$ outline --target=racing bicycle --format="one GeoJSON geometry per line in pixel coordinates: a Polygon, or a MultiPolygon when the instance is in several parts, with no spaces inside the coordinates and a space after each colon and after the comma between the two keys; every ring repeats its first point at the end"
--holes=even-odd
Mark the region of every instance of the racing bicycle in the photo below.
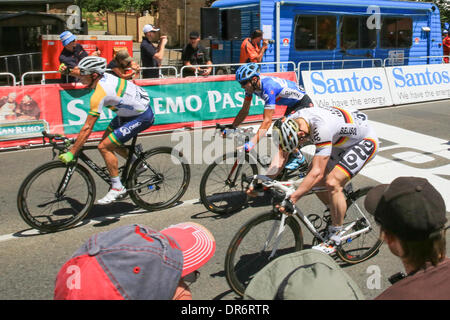
{"type": "MultiPolygon", "coordinates": [[[[35,169],[25,178],[18,191],[17,204],[20,215],[28,225],[42,232],[53,232],[62,230],[72,227],[85,218],[93,206],[96,195],[96,187],[92,174],[80,162],[84,163],[106,183],[110,184],[110,176],[106,167],[100,167],[88,157],[85,151],[96,149],[96,145],[84,145],[80,151],[74,161],[67,165],[58,160],[54,160],[44,164],[35,169]]],[[[140,144],[136,145],[137,135],[130,144],[124,145],[129,151],[125,164],[118,169],[121,179],[127,190],[127,194],[138,207],[151,211],[169,207],[178,201],[183,195],[187,189],[190,181],[190,167],[184,159],[182,154],[169,147],[157,147],[144,152],[140,144]],[[132,161],[133,153],[137,159],[132,161]]],[[[50,134],[43,131],[43,140],[45,145],[47,139],[52,146],[53,160],[58,153],[66,153],[74,140],[61,135],[50,134]]]]}
{"type": "MultiPolygon", "coordinates": [[[[231,289],[243,297],[246,287],[253,276],[272,260],[282,255],[302,250],[304,245],[301,224],[302,222],[313,236],[313,245],[324,242],[327,234],[328,227],[331,223],[330,213],[315,213],[305,214],[297,206],[293,206],[290,214],[279,212],[277,205],[287,207],[288,196],[294,192],[301,180],[293,181],[277,181],[261,175],[257,175],[246,180],[251,184],[256,185],[255,182],[261,181],[262,186],[266,188],[272,199],[272,209],[268,212],[260,214],[252,218],[242,226],[233,238],[227,250],[225,260],[225,269],[226,279],[231,289]]],[[[378,252],[382,242],[379,236],[379,228],[370,214],[364,208],[364,199],[371,187],[366,187],[354,191],[351,182],[344,189],[347,204],[347,208],[342,231],[339,235],[342,243],[337,247],[337,256],[344,261],[351,264],[355,264],[368,259],[378,252]]],[[[327,191],[325,187],[315,187],[308,194],[327,191]]]]}
{"type": "MultiPolygon", "coordinates": [[[[270,157],[261,155],[253,150],[248,152],[241,148],[233,152],[227,153],[219,157],[207,167],[201,179],[199,191],[201,201],[207,210],[219,214],[227,214],[236,212],[244,208],[248,200],[244,187],[245,181],[241,178],[257,175],[260,167],[268,169],[270,162],[270,157]]],[[[232,134],[227,134],[225,138],[234,138],[237,146],[243,146],[254,135],[253,131],[253,127],[245,128],[238,127],[233,130],[232,134]]],[[[311,159],[307,157],[304,165],[295,170],[283,169],[276,178],[280,180],[287,180],[296,177],[302,177],[306,172],[311,159]]],[[[230,127],[216,123],[216,130],[222,131],[230,127]]]]}

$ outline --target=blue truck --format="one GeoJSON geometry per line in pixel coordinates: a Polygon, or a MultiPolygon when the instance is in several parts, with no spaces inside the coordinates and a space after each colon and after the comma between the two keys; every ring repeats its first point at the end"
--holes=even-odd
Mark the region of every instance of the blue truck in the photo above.
{"type": "MultiPolygon", "coordinates": [[[[379,62],[389,58],[386,64],[423,64],[441,63],[443,54],[440,15],[438,7],[432,3],[405,1],[390,1],[386,0],[372,1],[350,0],[287,0],[283,1],[271,0],[218,0],[212,4],[222,15],[224,10],[235,9],[240,10],[241,28],[241,38],[229,41],[218,39],[211,40],[211,55],[214,64],[239,63],[240,46],[244,38],[248,38],[254,29],[261,29],[264,33],[264,38],[272,41],[263,58],[263,62],[278,62],[293,61],[297,67],[299,62],[312,61],[341,61],[335,65],[342,66],[341,60],[353,60],[355,64],[361,65],[360,59],[372,64],[374,59],[379,62]]],[[[309,64],[309,69],[323,68],[323,63],[309,64]]],[[[345,64],[345,68],[356,67],[349,61],[345,64]]],[[[271,66],[276,72],[277,64],[271,66]]]]}

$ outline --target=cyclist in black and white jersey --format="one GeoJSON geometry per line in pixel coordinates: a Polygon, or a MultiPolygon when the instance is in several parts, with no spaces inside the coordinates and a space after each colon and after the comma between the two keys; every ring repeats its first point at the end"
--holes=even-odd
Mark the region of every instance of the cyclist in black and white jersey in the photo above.
{"type": "Polygon", "coordinates": [[[282,120],[280,119],[274,126],[274,133],[278,135],[281,149],[290,152],[298,148],[309,140],[315,145],[316,149],[309,171],[295,192],[291,194],[289,199],[293,205],[304,195],[315,186],[326,186],[328,193],[317,193],[320,199],[329,207],[332,224],[329,228],[327,241],[312,247],[328,254],[335,252],[335,246],[340,244],[340,235],[347,206],[343,190],[345,184],[357,174],[377,153],[379,143],[376,133],[369,123],[365,114],[356,110],[352,111],[335,107],[314,107],[300,110],[282,120]]]}

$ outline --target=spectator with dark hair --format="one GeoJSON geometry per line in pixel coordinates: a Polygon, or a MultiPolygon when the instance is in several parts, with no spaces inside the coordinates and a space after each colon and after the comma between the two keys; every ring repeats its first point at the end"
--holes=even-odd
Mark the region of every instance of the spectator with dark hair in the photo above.
{"type": "MultiPolygon", "coordinates": [[[[64,47],[59,57],[60,64],[59,71],[62,74],[61,79],[63,83],[77,82],[77,77],[80,76],[78,67],[76,68],[78,64],[81,60],[89,55],[83,48],[80,44],[76,42],[76,37],[69,31],[65,31],[60,34],[60,39],[64,47]]],[[[100,52],[98,49],[91,54],[94,56],[100,56],[100,52]]]]}
{"type": "Polygon", "coordinates": [[[184,66],[191,66],[193,67],[183,68],[183,76],[190,76],[195,75],[206,76],[210,74],[212,70],[212,67],[195,67],[195,65],[211,65],[212,63],[209,55],[207,50],[200,43],[200,36],[198,32],[194,31],[189,34],[189,43],[185,47],[182,53],[182,60],[184,66]]]}
{"type": "Polygon", "coordinates": [[[381,227],[381,233],[391,252],[400,258],[407,274],[400,273],[390,278],[399,280],[396,282],[390,281],[394,284],[376,298],[378,300],[419,299],[423,300],[450,299],[450,259],[446,255],[445,225],[447,221],[445,203],[440,193],[424,178],[408,177],[398,177],[390,185],[382,184],[370,190],[366,197],[365,204],[366,209],[372,214],[381,227]]]}
{"type": "Polygon", "coordinates": [[[107,68],[112,70],[107,72],[121,78],[128,80],[132,80],[136,75],[139,75],[139,71],[140,69],[139,65],[135,62],[126,49],[124,49],[117,52],[113,60],[111,60],[107,66],[107,68]]]}
{"type": "Polygon", "coordinates": [[[168,41],[167,36],[161,36],[156,47],[152,42],[157,39],[157,33],[160,29],[150,24],[146,24],[143,29],[144,36],[141,45],[141,59],[143,67],[156,68],[154,69],[144,69],[142,75],[143,73],[143,78],[159,78],[159,70],[155,67],[160,67],[162,63],[164,56],[165,47],[168,41]]]}
{"type": "Polygon", "coordinates": [[[213,236],[206,228],[199,224],[187,222],[171,226],[161,231],[136,224],[123,226],[112,230],[94,235],[77,250],[74,254],[61,268],[56,278],[54,293],[54,300],[192,300],[192,294],[186,282],[194,282],[199,274],[197,270],[209,261],[215,252],[215,240],[213,236]]]}
{"type": "Polygon", "coordinates": [[[268,40],[263,40],[263,35],[263,32],[260,30],[255,30],[252,34],[250,38],[245,38],[241,45],[240,56],[240,63],[247,63],[252,62],[257,63],[262,62],[263,55],[267,49],[268,45],[268,40]],[[261,48],[260,44],[262,40],[263,42],[261,48]]]}

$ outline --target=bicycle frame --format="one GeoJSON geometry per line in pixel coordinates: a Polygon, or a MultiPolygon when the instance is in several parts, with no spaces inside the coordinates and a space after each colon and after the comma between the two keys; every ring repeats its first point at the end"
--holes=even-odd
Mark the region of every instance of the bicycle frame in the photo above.
{"type": "MultiPolygon", "coordinates": [[[[281,207],[283,204],[295,190],[301,182],[301,180],[277,181],[261,175],[253,176],[253,180],[263,180],[263,186],[283,191],[285,194],[285,200],[281,203],[281,207]]],[[[294,209],[292,216],[296,222],[300,225],[300,220],[312,234],[323,242],[325,240],[305,214],[294,204],[294,209]]],[[[358,206],[357,206],[359,214],[370,224],[364,228],[349,234],[344,234],[356,224],[356,221],[349,224],[340,232],[342,242],[352,241],[352,239],[360,234],[367,232],[371,227],[370,223],[358,206]]],[[[269,259],[273,258],[278,248],[278,245],[281,239],[282,234],[285,229],[286,219],[290,214],[282,213],[281,219],[276,236],[271,254],[270,254],[269,259]]],[[[277,228],[277,224],[275,221],[264,244],[263,250],[265,250],[272,239],[277,228]]],[[[304,195],[307,195],[320,192],[325,192],[328,190],[324,187],[316,187],[304,195]]],[[[344,188],[344,192],[347,197],[348,193],[344,188]]],[[[351,183],[349,189],[352,189],[351,183]]]]}
{"type": "MultiPolygon", "coordinates": [[[[75,168],[80,160],[83,162],[106,183],[111,184],[111,179],[108,171],[98,166],[84,151],[97,149],[97,146],[83,146],[76,159],[77,162],[72,166],[68,166],[61,184],[58,189],[58,195],[64,194],[65,189],[70,181],[75,168]]],[[[125,165],[119,168],[121,171],[121,181],[124,182],[129,179],[130,169],[132,162],[132,155],[136,155],[139,159],[143,150],[136,151],[136,147],[137,135],[132,140],[131,144],[122,146],[128,149],[128,156],[125,165]]],[[[43,132],[44,138],[47,137],[53,145],[53,148],[61,152],[65,151],[67,146],[68,146],[66,141],[71,141],[65,137],[53,135],[49,135],[45,132],[43,132]],[[54,142],[51,141],[54,140],[61,140],[65,141],[65,145],[58,145],[54,142]]],[[[147,167],[156,177],[156,181],[152,181],[152,184],[157,184],[161,178],[149,164],[142,159],[147,167]]],[[[133,189],[137,189],[142,185],[148,184],[154,177],[150,177],[150,178],[142,182],[133,189]]]]}

